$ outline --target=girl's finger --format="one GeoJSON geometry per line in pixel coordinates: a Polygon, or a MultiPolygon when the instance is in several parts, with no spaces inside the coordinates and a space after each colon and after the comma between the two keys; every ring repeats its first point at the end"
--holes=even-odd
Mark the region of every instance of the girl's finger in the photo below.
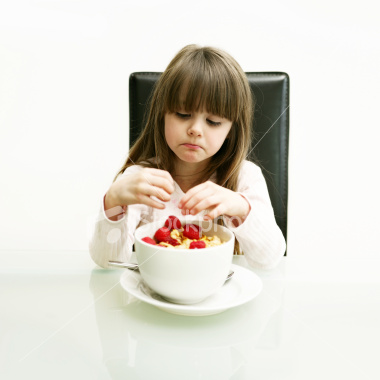
{"type": "Polygon", "coordinates": [[[208,189],[204,189],[196,194],[186,202],[182,202],[182,211],[189,211],[194,209],[198,209],[197,205],[202,202],[209,199],[214,197],[214,193],[208,189]]]}
{"type": "Polygon", "coordinates": [[[166,206],[162,203],[157,201],[146,195],[143,196],[142,195],[139,201],[140,201],[139,203],[147,205],[147,206],[159,209],[164,209],[165,207],[166,206]]]}
{"type": "Polygon", "coordinates": [[[207,220],[212,220],[222,215],[224,215],[223,207],[222,205],[218,205],[209,212],[208,213],[204,215],[204,219],[207,220]]]}
{"type": "Polygon", "coordinates": [[[193,207],[186,209],[188,210],[190,214],[194,215],[205,210],[216,207],[222,202],[218,196],[208,196],[210,197],[203,198],[200,202],[196,203],[193,207]]]}
{"type": "Polygon", "coordinates": [[[182,208],[186,207],[192,203],[188,202],[195,201],[193,200],[198,201],[209,194],[213,195],[213,194],[218,190],[209,186],[205,183],[197,186],[188,191],[182,198],[179,203],[180,208],[182,208]]]}
{"type": "Polygon", "coordinates": [[[138,184],[137,184],[135,189],[134,190],[135,197],[137,201],[137,203],[140,203],[140,198],[142,198],[145,196],[154,196],[163,201],[167,201],[170,200],[170,194],[161,188],[153,186],[146,182],[142,182],[138,184]]]}
{"type": "Polygon", "coordinates": [[[196,186],[189,190],[182,198],[178,204],[179,209],[180,208],[183,208],[192,197],[206,188],[205,183],[203,183],[201,184],[196,186]]]}
{"type": "Polygon", "coordinates": [[[152,168],[146,168],[141,172],[145,173],[149,173],[148,174],[164,178],[168,180],[169,182],[173,184],[175,182],[170,174],[170,173],[164,170],[152,168]]]}
{"type": "Polygon", "coordinates": [[[160,188],[161,188],[166,192],[170,194],[174,192],[174,185],[166,178],[154,175],[148,174],[150,175],[145,175],[145,178],[148,184],[155,187],[160,188]]]}
{"type": "Polygon", "coordinates": [[[159,199],[165,202],[169,201],[171,198],[170,193],[167,192],[163,189],[162,188],[150,185],[148,185],[143,193],[145,195],[150,196],[154,196],[159,199]]]}

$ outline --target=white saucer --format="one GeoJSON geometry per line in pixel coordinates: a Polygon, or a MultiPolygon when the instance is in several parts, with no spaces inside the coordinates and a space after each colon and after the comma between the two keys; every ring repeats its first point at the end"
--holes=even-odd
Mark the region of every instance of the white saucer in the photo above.
{"type": "Polygon", "coordinates": [[[169,313],[190,316],[202,316],[216,314],[231,308],[247,303],[257,296],[262,291],[262,281],[256,274],[249,270],[240,266],[232,264],[231,268],[234,272],[233,277],[225,283],[220,290],[200,303],[189,305],[184,305],[171,303],[152,291],[144,282],[138,272],[128,270],[123,273],[120,280],[121,286],[129,293],[140,300],[157,307],[169,313]]]}

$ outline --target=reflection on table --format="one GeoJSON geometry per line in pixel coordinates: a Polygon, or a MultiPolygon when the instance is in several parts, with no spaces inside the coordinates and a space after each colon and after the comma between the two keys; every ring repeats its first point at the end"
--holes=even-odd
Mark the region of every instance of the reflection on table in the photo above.
{"type": "Polygon", "coordinates": [[[281,298],[285,283],[278,282],[270,295],[258,297],[255,302],[251,302],[243,309],[229,310],[217,315],[202,317],[193,317],[173,315],[137,300],[129,295],[118,286],[112,291],[107,292],[115,283],[114,272],[94,269],[91,276],[90,287],[96,301],[95,310],[99,334],[102,343],[104,359],[107,368],[114,379],[123,378],[127,373],[138,378],[169,378],[194,379],[198,378],[213,379],[231,379],[244,369],[246,360],[245,353],[255,346],[272,347],[279,343],[280,328],[272,328],[281,321],[281,298]],[[272,332],[267,333],[267,326],[270,321],[272,332]],[[98,281],[101,275],[103,281],[98,281]]]}
{"type": "MultiPolygon", "coordinates": [[[[0,301],[2,306],[0,325],[0,379],[8,379],[183,379],[321,379],[380,379],[380,370],[376,363],[380,338],[380,281],[379,276],[380,260],[332,263],[329,267],[317,262],[295,262],[286,257],[276,270],[268,272],[253,271],[263,280],[263,290],[255,299],[246,304],[215,315],[198,317],[181,316],[168,313],[134,298],[121,288],[119,279],[124,269],[104,270],[96,267],[85,252],[1,252],[0,257],[0,301]]],[[[248,267],[243,257],[235,257],[234,263],[248,267]]]]}

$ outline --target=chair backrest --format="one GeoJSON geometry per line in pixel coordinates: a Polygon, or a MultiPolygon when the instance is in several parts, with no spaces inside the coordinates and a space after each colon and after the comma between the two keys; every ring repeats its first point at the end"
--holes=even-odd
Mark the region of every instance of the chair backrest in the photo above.
{"type": "MultiPolygon", "coordinates": [[[[287,213],[288,191],[288,155],[289,123],[289,78],[286,73],[278,72],[250,72],[246,74],[255,99],[254,122],[253,121],[254,139],[248,159],[258,163],[262,169],[268,188],[277,223],[287,239],[287,213]]],[[[130,127],[130,147],[136,141],[143,127],[144,114],[149,104],[149,99],[153,88],[161,73],[155,72],[138,72],[130,74],[129,87],[130,127]]]]}

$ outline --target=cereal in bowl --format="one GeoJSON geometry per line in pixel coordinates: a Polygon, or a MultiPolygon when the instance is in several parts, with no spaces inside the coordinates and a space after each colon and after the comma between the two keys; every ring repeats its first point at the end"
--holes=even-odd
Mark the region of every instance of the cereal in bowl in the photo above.
{"type": "Polygon", "coordinates": [[[178,218],[174,216],[169,216],[163,227],[159,228],[156,232],[153,239],[149,237],[144,237],[142,240],[147,243],[158,245],[165,247],[181,249],[199,249],[217,246],[223,244],[219,237],[215,236],[207,236],[203,234],[200,226],[189,223],[182,226],[182,225],[178,218]]]}

